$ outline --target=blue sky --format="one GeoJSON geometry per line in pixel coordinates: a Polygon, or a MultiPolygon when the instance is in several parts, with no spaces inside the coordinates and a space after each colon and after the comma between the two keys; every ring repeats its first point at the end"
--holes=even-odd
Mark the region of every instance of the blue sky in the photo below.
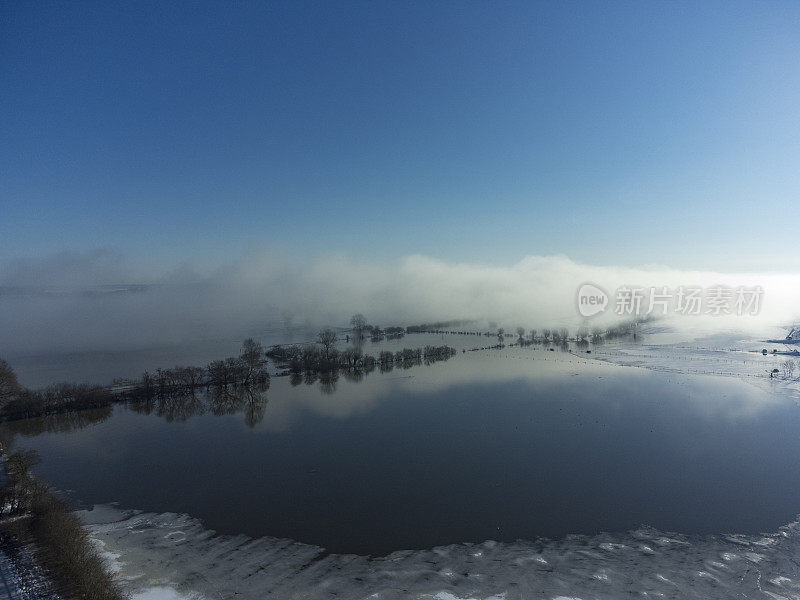
{"type": "Polygon", "coordinates": [[[655,263],[678,267],[729,270],[800,270],[800,255],[793,249],[800,220],[800,4],[790,2],[618,3],[450,2],[104,3],[6,2],[0,3],[0,260],[112,246],[136,261],[168,264],[184,260],[215,264],[239,255],[248,247],[270,246],[304,258],[332,252],[384,261],[415,253],[452,261],[510,264],[527,255],[563,254],[590,264],[637,265],[655,263]]]}

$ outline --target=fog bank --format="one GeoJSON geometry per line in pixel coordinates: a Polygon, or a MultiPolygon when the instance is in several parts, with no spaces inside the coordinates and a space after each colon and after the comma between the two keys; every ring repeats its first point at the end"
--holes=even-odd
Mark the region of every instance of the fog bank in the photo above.
{"type": "Polygon", "coordinates": [[[274,252],[251,252],[222,267],[204,270],[184,265],[156,269],[143,267],[115,252],[99,251],[81,254],[60,254],[42,258],[17,259],[0,265],[0,355],[18,355],[75,350],[114,350],[249,335],[270,326],[294,325],[321,326],[346,326],[350,315],[362,311],[369,322],[380,326],[403,325],[451,319],[493,320],[509,328],[575,327],[585,322],[576,311],[576,292],[587,281],[599,286],[611,295],[609,310],[587,321],[590,327],[620,318],[614,314],[614,291],[621,286],[664,287],[674,290],[681,286],[761,286],[764,291],[758,316],[682,316],[671,320],[680,327],[731,328],[753,331],[772,325],[788,325],[797,318],[800,305],[800,275],[788,273],[725,273],[677,270],[664,267],[629,268],[580,264],[564,256],[528,256],[513,265],[501,266],[449,262],[414,254],[386,263],[330,254],[303,262],[274,252]]]}

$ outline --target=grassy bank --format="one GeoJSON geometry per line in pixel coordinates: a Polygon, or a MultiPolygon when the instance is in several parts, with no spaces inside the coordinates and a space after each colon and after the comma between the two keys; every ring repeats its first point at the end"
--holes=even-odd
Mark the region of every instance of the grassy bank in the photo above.
{"type": "Polygon", "coordinates": [[[44,485],[32,476],[31,469],[38,459],[34,451],[18,451],[3,457],[3,482],[0,488],[2,515],[0,525],[3,535],[12,537],[22,544],[32,544],[36,558],[63,597],[78,600],[123,600],[125,596],[106,569],[98,552],[90,540],[79,519],[64,500],[58,498],[44,485]]]}

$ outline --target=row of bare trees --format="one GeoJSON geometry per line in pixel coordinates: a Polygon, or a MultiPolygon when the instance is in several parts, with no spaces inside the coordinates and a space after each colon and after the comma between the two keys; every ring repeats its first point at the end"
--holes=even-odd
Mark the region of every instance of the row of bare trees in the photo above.
{"type": "Polygon", "coordinates": [[[212,361],[205,368],[189,366],[179,366],[169,369],[157,369],[154,374],[146,372],[122,394],[127,397],[136,399],[163,398],[173,396],[181,396],[203,387],[227,388],[241,386],[250,386],[263,387],[269,385],[269,375],[266,355],[263,346],[252,338],[248,338],[243,343],[239,356],[212,361]]]}
{"type": "Polygon", "coordinates": [[[427,346],[423,348],[411,349],[407,348],[397,352],[383,351],[376,357],[364,353],[358,345],[340,350],[336,348],[337,334],[333,329],[325,329],[318,334],[318,345],[305,345],[277,346],[269,349],[266,354],[280,366],[292,373],[316,372],[323,373],[341,370],[371,370],[378,366],[392,363],[432,361],[448,358],[455,354],[456,350],[448,346],[427,346]]]}
{"type": "MultiPolygon", "coordinates": [[[[599,327],[589,328],[585,326],[578,327],[575,331],[574,339],[570,337],[570,331],[566,328],[553,329],[545,328],[540,332],[535,329],[531,329],[526,337],[525,328],[517,327],[518,340],[530,343],[540,342],[545,343],[551,342],[555,344],[567,342],[572,339],[579,343],[585,342],[600,343],[605,339],[612,339],[634,335],[641,321],[630,320],[603,329],[599,327]]],[[[497,333],[502,337],[502,328],[497,333]]]]}
{"type": "Polygon", "coordinates": [[[7,362],[0,358],[0,419],[11,420],[38,417],[85,409],[96,409],[110,406],[112,402],[120,400],[174,397],[193,393],[197,388],[207,387],[226,388],[242,386],[264,389],[270,384],[265,352],[261,344],[251,338],[244,341],[239,356],[210,362],[205,368],[190,366],[179,366],[169,369],[158,369],[152,374],[146,371],[140,379],[120,388],[112,388],[85,384],[63,383],[36,390],[20,387],[15,373],[7,362]]]}
{"type": "Polygon", "coordinates": [[[20,387],[16,393],[8,395],[0,408],[0,416],[4,420],[23,419],[61,413],[70,411],[108,407],[115,398],[113,393],[107,388],[84,384],[62,383],[49,386],[43,389],[35,390],[20,387]]]}

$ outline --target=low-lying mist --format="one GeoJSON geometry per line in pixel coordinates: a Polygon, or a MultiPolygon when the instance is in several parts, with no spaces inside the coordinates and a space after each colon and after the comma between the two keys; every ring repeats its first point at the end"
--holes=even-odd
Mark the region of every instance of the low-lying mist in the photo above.
{"type": "Polygon", "coordinates": [[[301,262],[275,253],[248,253],[230,264],[203,272],[187,267],[148,269],[135,265],[116,252],[97,251],[80,254],[60,254],[42,258],[19,259],[0,265],[0,355],[10,356],[68,351],[117,350],[210,339],[229,339],[249,335],[267,326],[346,326],[351,314],[362,312],[370,323],[381,326],[402,325],[457,319],[489,320],[509,328],[576,327],[584,322],[576,311],[576,292],[580,285],[591,281],[612,295],[609,310],[587,322],[590,327],[621,318],[614,314],[613,291],[622,286],[665,287],[673,290],[681,286],[761,286],[764,291],[758,316],[684,316],[670,320],[678,326],[733,329],[755,332],[769,326],[792,324],[800,306],[800,275],[775,273],[723,273],[677,270],[664,267],[629,268],[580,264],[564,256],[528,256],[509,267],[450,262],[414,254],[389,262],[372,262],[334,255],[301,262]]]}

